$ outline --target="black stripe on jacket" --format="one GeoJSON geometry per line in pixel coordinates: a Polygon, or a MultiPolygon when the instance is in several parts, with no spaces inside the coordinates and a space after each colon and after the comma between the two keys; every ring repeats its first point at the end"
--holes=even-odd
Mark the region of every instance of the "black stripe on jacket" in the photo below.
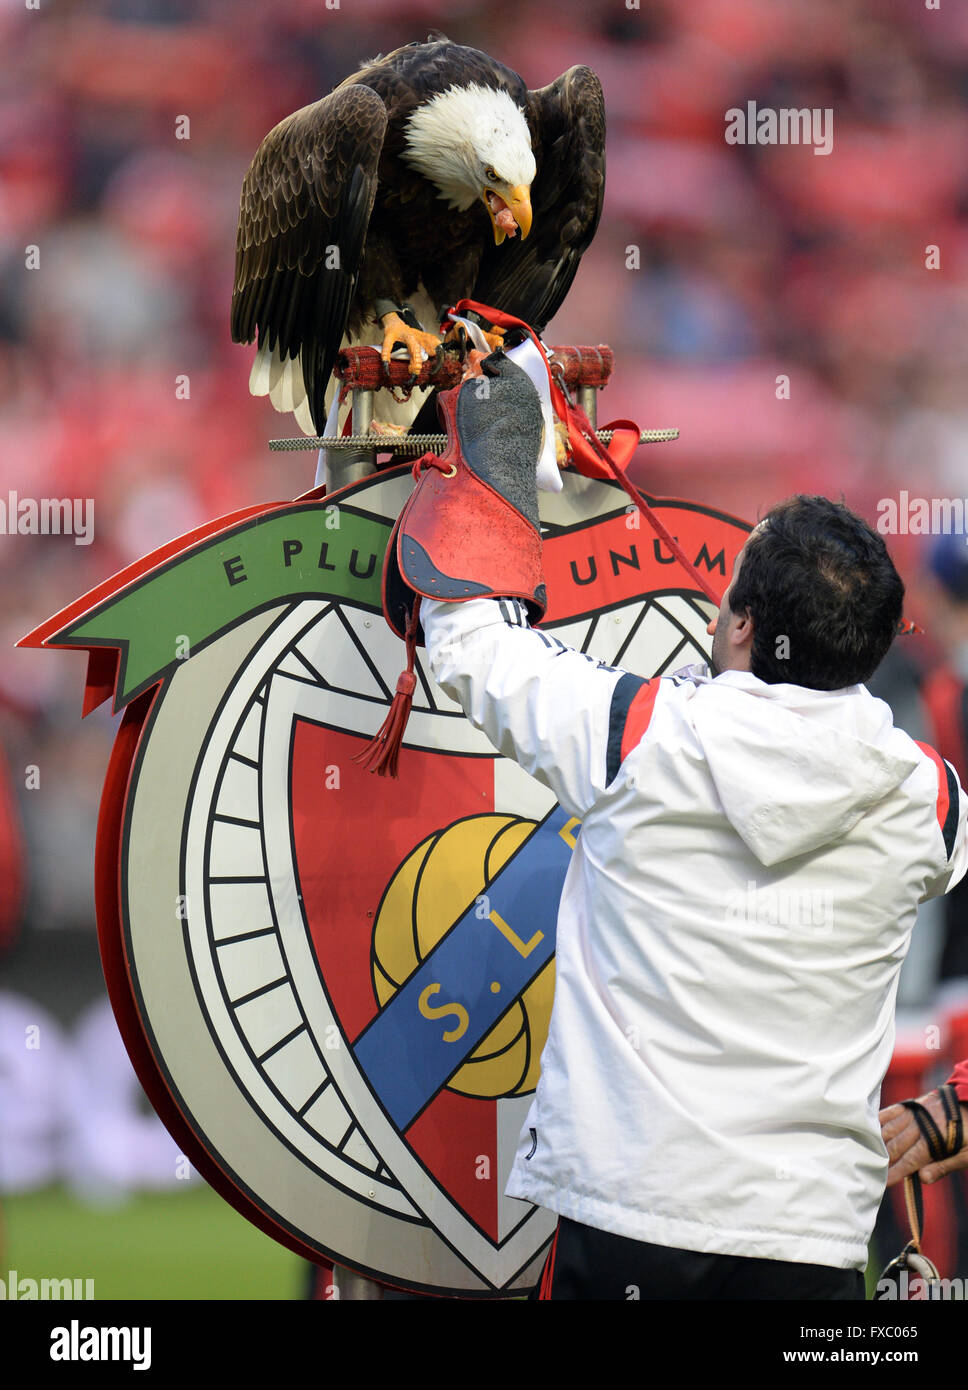
{"type": "Polygon", "coordinates": [[[649,682],[629,673],[623,673],[614,689],[610,709],[606,756],[606,787],[615,779],[621,766],[621,750],[625,727],[630,707],[639,690],[649,682]]]}

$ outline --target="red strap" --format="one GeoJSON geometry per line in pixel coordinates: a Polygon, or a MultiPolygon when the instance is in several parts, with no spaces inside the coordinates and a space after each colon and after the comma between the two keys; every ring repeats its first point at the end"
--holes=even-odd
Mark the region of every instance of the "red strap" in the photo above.
{"type": "Polygon", "coordinates": [[[699,573],[653,510],[625,475],[625,469],[639,441],[639,428],[634,422],[620,421],[608,427],[614,430],[610,446],[606,449],[599,440],[584,411],[571,403],[566,394],[556,382],[542,345],[531,327],[515,317],[472,300],[462,298],[451,312],[459,314],[474,312],[499,327],[520,329],[530,338],[540,352],[548,371],[552,402],[555,412],[567,426],[573,462],[577,470],[585,476],[617,481],[636,504],[660,539],[676,558],[696,587],[718,607],[721,597],[705,577],[699,573]]]}
{"type": "Polygon", "coordinates": [[[583,412],[578,412],[556,381],[543,346],[532,328],[520,319],[472,300],[465,299],[458,302],[451,312],[458,314],[473,312],[504,329],[515,328],[526,333],[539,351],[548,372],[552,403],[557,416],[567,425],[570,444],[577,469],[585,475],[607,479],[613,477],[615,468],[622,470],[626,467],[639,440],[639,429],[633,422],[621,421],[607,427],[620,431],[618,441],[613,437],[607,453],[612,467],[603,467],[582,433],[582,428],[592,429],[583,412]]]}
{"type": "Polygon", "coordinates": [[[551,1301],[557,1243],[560,1226],[559,1221],[545,1265],[539,1289],[539,1301],[551,1301]]]}

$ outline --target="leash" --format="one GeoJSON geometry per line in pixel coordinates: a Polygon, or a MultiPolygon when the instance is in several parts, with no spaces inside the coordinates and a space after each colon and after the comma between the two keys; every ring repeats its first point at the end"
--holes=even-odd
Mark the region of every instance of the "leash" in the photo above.
{"type": "MultiPolygon", "coordinates": [[[[899,1255],[887,1265],[880,1275],[878,1286],[884,1279],[900,1285],[902,1272],[907,1269],[930,1286],[942,1284],[935,1264],[923,1253],[921,1246],[924,1228],[923,1190],[920,1175],[916,1172],[904,1178],[904,1200],[911,1238],[899,1255]]],[[[911,1113],[926,1144],[932,1161],[939,1162],[959,1152],[964,1145],[964,1129],[961,1105],[953,1086],[945,1084],[938,1091],[945,1114],[945,1127],[943,1133],[924,1105],[914,1098],[900,1103],[911,1113]]]]}

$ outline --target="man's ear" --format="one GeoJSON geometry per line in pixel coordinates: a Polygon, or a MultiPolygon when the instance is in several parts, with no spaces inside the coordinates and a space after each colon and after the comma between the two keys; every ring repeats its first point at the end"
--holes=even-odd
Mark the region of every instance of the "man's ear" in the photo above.
{"type": "Polygon", "coordinates": [[[734,646],[744,650],[750,650],[752,646],[754,626],[752,617],[748,609],[742,617],[737,617],[731,636],[731,642],[734,646]]]}

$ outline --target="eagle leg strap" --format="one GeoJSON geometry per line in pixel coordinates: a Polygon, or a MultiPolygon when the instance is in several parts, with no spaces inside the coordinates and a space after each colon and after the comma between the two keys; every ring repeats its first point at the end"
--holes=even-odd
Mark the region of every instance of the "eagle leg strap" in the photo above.
{"type": "Polygon", "coordinates": [[[518,329],[531,339],[549,367],[553,408],[558,417],[567,427],[569,448],[573,466],[586,476],[608,479],[619,483],[648,522],[660,540],[671,552],[694,584],[718,608],[721,597],[707,579],[696,568],[641,493],[625,476],[625,470],[639,439],[639,427],[628,421],[619,421],[608,427],[613,432],[608,450],[599,442],[596,431],[579,405],[572,403],[547,361],[545,350],[534,330],[518,318],[468,299],[462,299],[452,311],[466,316],[468,312],[487,313],[493,322],[506,330],[518,329]]]}

